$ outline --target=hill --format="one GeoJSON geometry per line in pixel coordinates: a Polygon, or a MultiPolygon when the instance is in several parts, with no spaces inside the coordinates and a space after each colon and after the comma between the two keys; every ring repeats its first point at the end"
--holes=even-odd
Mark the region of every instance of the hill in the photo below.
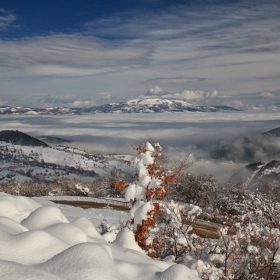
{"type": "Polygon", "coordinates": [[[6,130],[4,131],[0,131],[0,141],[2,141],[14,144],[14,145],[33,146],[37,146],[48,147],[48,145],[44,142],[33,137],[29,135],[24,133],[17,130],[16,131],[10,130],[6,130]]]}
{"type": "Polygon", "coordinates": [[[256,190],[261,190],[265,187],[267,186],[271,186],[275,185],[279,186],[280,176],[280,161],[274,160],[273,160],[268,163],[262,166],[260,166],[259,170],[254,173],[253,174],[248,180],[246,183],[246,187],[247,189],[256,190]]]}
{"type": "Polygon", "coordinates": [[[279,185],[280,177],[280,161],[273,160],[265,164],[261,162],[258,162],[247,165],[235,173],[229,178],[229,182],[234,183],[244,183],[246,189],[255,190],[262,190],[268,186],[274,186],[279,185]]]}
{"type": "Polygon", "coordinates": [[[255,162],[257,163],[252,163],[247,165],[233,174],[229,179],[228,181],[232,183],[246,183],[251,176],[263,166],[265,165],[264,163],[260,162],[255,162]]]}
{"type": "Polygon", "coordinates": [[[280,127],[278,128],[276,128],[268,131],[262,134],[268,136],[280,137],[280,127]]]}

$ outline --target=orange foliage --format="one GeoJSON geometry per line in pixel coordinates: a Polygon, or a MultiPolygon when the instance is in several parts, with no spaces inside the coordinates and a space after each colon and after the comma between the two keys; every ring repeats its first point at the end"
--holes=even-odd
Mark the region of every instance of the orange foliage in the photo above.
{"type": "Polygon", "coordinates": [[[124,190],[128,187],[128,185],[125,180],[121,180],[121,181],[112,182],[113,185],[119,189],[124,190]]]}

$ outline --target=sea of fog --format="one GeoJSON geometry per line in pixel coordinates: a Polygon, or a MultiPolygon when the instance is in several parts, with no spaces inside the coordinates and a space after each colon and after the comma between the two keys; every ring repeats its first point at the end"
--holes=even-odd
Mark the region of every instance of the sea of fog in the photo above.
{"type": "Polygon", "coordinates": [[[16,115],[0,115],[1,130],[18,130],[36,137],[42,135],[61,137],[72,141],[70,145],[94,153],[108,154],[112,153],[123,154],[134,154],[131,145],[136,146],[142,142],[151,139],[162,144],[165,149],[174,159],[191,153],[193,161],[198,158],[202,159],[191,167],[191,171],[211,173],[218,177],[219,181],[226,180],[234,171],[255,160],[261,160],[266,161],[271,160],[265,147],[269,147],[268,151],[280,147],[279,140],[270,142],[262,138],[261,134],[269,130],[280,127],[280,114],[276,112],[267,112],[260,111],[256,112],[198,113],[196,112],[148,114],[105,114],[65,116],[38,116],[16,115]],[[244,142],[251,138],[249,154],[248,147],[244,148],[244,142]]]}

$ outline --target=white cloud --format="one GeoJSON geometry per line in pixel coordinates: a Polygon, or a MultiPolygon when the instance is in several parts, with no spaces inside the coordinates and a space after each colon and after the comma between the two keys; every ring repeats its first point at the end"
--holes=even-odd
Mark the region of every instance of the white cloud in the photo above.
{"type": "Polygon", "coordinates": [[[149,89],[147,93],[146,92],[146,96],[158,96],[162,94],[163,92],[164,94],[164,90],[158,86],[156,86],[154,87],[149,89]]]}
{"type": "Polygon", "coordinates": [[[184,91],[180,93],[176,93],[172,94],[171,93],[164,95],[160,96],[163,98],[183,99],[184,100],[201,100],[205,97],[203,96],[204,92],[200,90],[194,91],[188,90],[184,90],[184,91]]]}
{"type": "Polygon", "coordinates": [[[48,36],[32,37],[18,40],[8,41],[0,41],[0,73],[2,77],[28,77],[49,76],[60,77],[89,76],[109,72],[127,70],[134,68],[141,67],[149,63],[147,58],[152,52],[152,47],[134,46],[129,46],[109,47],[104,45],[94,37],[88,37],[76,34],[69,35],[61,34],[57,34],[48,36]]]}
{"type": "Polygon", "coordinates": [[[7,11],[3,9],[0,9],[0,30],[3,29],[1,30],[5,29],[15,22],[16,18],[16,16],[14,14],[7,11]]]}
{"type": "Polygon", "coordinates": [[[179,93],[170,93],[157,86],[154,87],[150,89],[149,89],[145,96],[145,97],[154,96],[161,97],[159,98],[165,99],[169,99],[188,100],[197,102],[202,101],[203,101],[219,97],[222,98],[225,96],[218,94],[219,93],[215,90],[211,91],[213,92],[206,92],[202,90],[185,90],[179,93]]]}
{"type": "Polygon", "coordinates": [[[73,107],[88,107],[93,105],[93,102],[91,101],[86,100],[84,101],[74,101],[72,104],[73,107]]]}

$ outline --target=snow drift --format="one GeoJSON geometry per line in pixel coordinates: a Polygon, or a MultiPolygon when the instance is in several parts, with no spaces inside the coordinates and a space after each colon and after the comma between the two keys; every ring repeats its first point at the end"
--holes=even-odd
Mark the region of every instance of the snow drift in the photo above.
{"type": "Polygon", "coordinates": [[[149,279],[153,280],[182,279],[200,279],[185,266],[153,260],[141,252],[130,249],[137,247],[135,242],[131,237],[129,230],[116,240],[119,240],[113,244],[107,243],[103,237],[99,235],[92,223],[87,218],[82,217],[70,222],[58,208],[53,206],[44,206],[29,198],[12,196],[0,192],[0,279],[23,279],[45,279],[49,280],[74,279],[107,279],[149,279]]]}

